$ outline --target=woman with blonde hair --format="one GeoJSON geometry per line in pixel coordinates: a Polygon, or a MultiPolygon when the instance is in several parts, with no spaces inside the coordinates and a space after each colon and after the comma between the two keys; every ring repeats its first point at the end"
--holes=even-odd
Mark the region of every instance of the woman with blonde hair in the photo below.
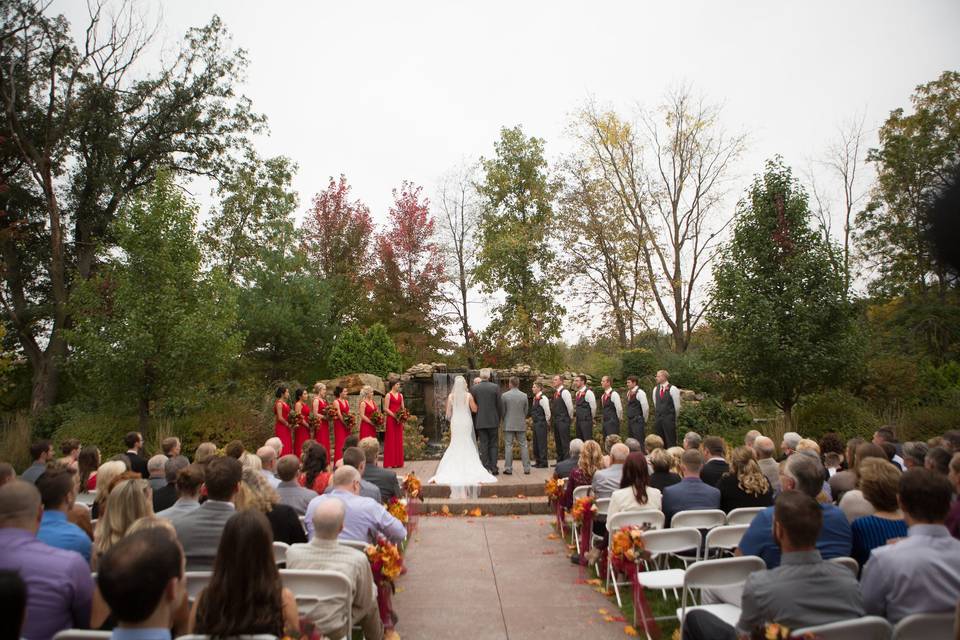
{"type": "Polygon", "coordinates": [[[746,447],[738,447],[731,453],[730,470],[722,476],[716,487],[720,490],[720,507],[725,513],[737,508],[752,507],[765,507],[773,504],[773,494],[771,486],[759,466],[752,448],[746,447]]]}
{"type": "Polygon", "coordinates": [[[360,419],[359,436],[361,440],[368,437],[377,438],[377,429],[372,420],[372,415],[378,411],[377,407],[373,399],[373,391],[372,387],[368,385],[364,385],[360,390],[359,399],[359,415],[360,419]]]}
{"type": "Polygon", "coordinates": [[[91,509],[91,517],[96,520],[103,514],[110,491],[111,484],[115,478],[127,472],[128,468],[122,461],[116,460],[111,460],[100,465],[95,474],[96,482],[96,495],[94,503],[91,509]]]}
{"type": "Polygon", "coordinates": [[[91,565],[95,569],[99,558],[125,535],[134,522],[140,518],[153,515],[152,502],[152,490],[148,481],[138,477],[139,478],[122,479],[110,492],[105,512],[97,523],[93,547],[93,555],[91,565]]]}
{"type": "MultiPolygon", "coordinates": [[[[314,396],[312,400],[312,408],[313,414],[319,418],[316,429],[313,435],[312,439],[321,444],[326,451],[330,452],[330,421],[325,418],[325,414],[328,404],[326,400],[326,385],[318,381],[314,386],[314,396]]],[[[303,448],[299,451],[294,451],[298,456],[302,456],[303,448]]]]}
{"type": "Polygon", "coordinates": [[[572,470],[565,484],[565,494],[563,500],[563,505],[567,510],[573,507],[573,490],[580,486],[590,486],[595,472],[602,468],[602,452],[599,444],[593,440],[587,440],[581,449],[577,467],[572,470]]]}
{"type": "Polygon", "coordinates": [[[667,487],[681,482],[682,478],[675,471],[675,459],[669,452],[661,448],[654,450],[647,456],[653,471],[650,475],[649,486],[662,492],[667,487]]]}
{"type": "Polygon", "coordinates": [[[683,476],[682,465],[682,456],[684,452],[683,447],[677,446],[666,449],[666,451],[672,458],[671,471],[675,474],[682,477],[683,476]]]}
{"type": "Polygon", "coordinates": [[[255,509],[263,513],[267,518],[271,526],[274,541],[290,544],[307,542],[306,536],[299,517],[293,507],[280,503],[279,495],[260,472],[247,467],[243,472],[242,477],[241,490],[235,501],[238,510],[249,509],[255,509]]]}

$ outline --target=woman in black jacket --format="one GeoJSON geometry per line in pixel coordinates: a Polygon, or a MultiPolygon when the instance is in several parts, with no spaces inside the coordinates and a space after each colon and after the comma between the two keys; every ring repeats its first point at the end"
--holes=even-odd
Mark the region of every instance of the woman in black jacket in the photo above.
{"type": "Polygon", "coordinates": [[[732,452],[730,471],[721,477],[717,485],[721,495],[721,508],[725,513],[737,508],[750,507],[765,507],[773,504],[773,493],[768,481],[762,472],[757,462],[752,448],[746,447],[739,447],[732,452]]]}

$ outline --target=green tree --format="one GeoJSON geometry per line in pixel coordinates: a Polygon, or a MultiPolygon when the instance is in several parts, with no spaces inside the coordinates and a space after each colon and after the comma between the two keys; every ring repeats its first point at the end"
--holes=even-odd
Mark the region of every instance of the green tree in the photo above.
{"type": "Polygon", "coordinates": [[[171,177],[162,173],[144,194],[122,209],[113,229],[120,254],[105,260],[97,275],[78,287],[74,298],[75,326],[69,334],[75,350],[72,367],[84,390],[101,400],[136,403],[141,427],[145,427],[156,402],[208,387],[238,355],[242,341],[237,325],[237,306],[231,288],[220,270],[203,274],[196,225],[196,207],[187,201],[171,177]]]}
{"type": "Polygon", "coordinates": [[[401,358],[396,346],[381,323],[375,323],[364,333],[355,327],[348,327],[337,337],[330,355],[330,367],[332,375],[337,376],[353,373],[371,373],[385,378],[390,373],[400,373],[402,365],[401,358]]]}
{"type": "Polygon", "coordinates": [[[380,323],[375,323],[367,331],[365,335],[367,358],[367,371],[385,378],[390,373],[400,373],[402,369],[402,359],[395,343],[389,335],[385,326],[380,323]]]}
{"type": "Polygon", "coordinates": [[[839,384],[850,366],[855,363],[859,343],[853,326],[854,311],[845,299],[844,276],[832,266],[830,251],[821,235],[812,229],[806,193],[779,159],[767,163],[765,173],[755,179],[745,199],[739,203],[733,238],[724,248],[714,271],[713,302],[708,319],[718,338],[718,357],[727,370],[735,375],[743,393],[752,399],[773,401],[790,421],[792,409],[803,395],[839,384]]]}
{"type": "Polygon", "coordinates": [[[547,237],[553,218],[552,205],[556,189],[549,179],[543,139],[528,137],[518,127],[501,129],[501,138],[495,145],[496,157],[481,161],[484,177],[478,186],[483,208],[478,231],[479,241],[478,263],[474,275],[483,292],[489,294],[502,291],[505,300],[495,307],[488,332],[501,336],[510,344],[517,359],[536,364],[549,352],[550,341],[559,337],[564,309],[555,301],[554,292],[559,279],[556,273],[556,255],[547,237]]]}

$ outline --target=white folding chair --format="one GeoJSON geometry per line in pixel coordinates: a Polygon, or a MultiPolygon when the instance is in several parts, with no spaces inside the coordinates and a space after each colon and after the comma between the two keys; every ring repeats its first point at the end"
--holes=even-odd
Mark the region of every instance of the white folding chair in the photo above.
{"type": "Polygon", "coordinates": [[[803,637],[809,634],[819,640],[890,640],[894,629],[886,619],[876,616],[867,616],[862,618],[842,621],[800,629],[792,634],[798,637],[803,637]]]}
{"type": "MultiPolygon", "coordinates": [[[[702,535],[697,528],[672,528],[645,532],[644,537],[644,543],[647,550],[652,554],[667,558],[690,549],[699,550],[702,540],[702,535]]],[[[683,587],[685,570],[669,568],[669,564],[665,564],[665,568],[651,571],[643,571],[638,573],[638,581],[641,587],[647,589],[659,589],[665,600],[667,589],[673,590],[675,598],[678,589],[683,587]]]]}
{"type": "Polygon", "coordinates": [[[80,629],[68,629],[58,632],[53,636],[53,640],[97,640],[110,639],[112,632],[108,631],[84,630],[80,629]]]}
{"type": "MultiPolygon", "coordinates": [[[[647,526],[650,530],[663,528],[664,514],[658,510],[651,509],[647,510],[619,512],[608,518],[605,524],[610,537],[617,531],[625,526],[647,526]]],[[[618,604],[620,603],[619,587],[613,572],[612,555],[608,552],[607,567],[607,588],[609,589],[611,580],[614,584],[614,589],[617,596],[618,604]]]]}
{"type": "Polygon", "coordinates": [[[837,558],[832,558],[828,561],[833,563],[838,564],[847,568],[853,573],[855,577],[859,576],[860,568],[858,562],[854,559],[850,557],[835,557],[837,558]]]}
{"type": "Polygon", "coordinates": [[[943,613],[922,613],[910,615],[900,620],[893,629],[893,640],[949,640],[953,637],[954,614],[950,612],[943,613]]]}
{"type": "MultiPolygon", "coordinates": [[[[584,485],[574,488],[572,495],[572,500],[574,504],[578,498],[586,497],[591,494],[592,488],[590,485],[584,485]]],[[[579,538],[579,528],[575,520],[571,523],[571,534],[578,554],[582,553],[581,552],[579,538]]]]}
{"type": "Polygon", "coordinates": [[[337,543],[354,548],[365,552],[366,548],[371,545],[368,543],[363,541],[339,539],[337,543]]]}
{"type": "Polygon", "coordinates": [[[748,528],[748,524],[742,524],[738,525],[725,525],[716,527],[708,531],[705,540],[705,547],[704,558],[709,559],[713,557],[712,550],[718,550],[716,557],[722,557],[728,553],[732,554],[733,550],[738,546],[742,537],[748,528]]]}
{"type": "Polygon", "coordinates": [[[75,502],[89,507],[95,502],[96,498],[96,492],[95,491],[91,492],[87,492],[76,494],[75,502]]]}
{"type": "Polygon", "coordinates": [[[185,573],[187,597],[192,603],[208,584],[212,575],[212,571],[189,571],[185,573]]]}
{"type": "Polygon", "coordinates": [[[670,522],[670,527],[694,527],[700,529],[709,529],[726,524],[726,514],[722,511],[718,509],[703,509],[701,510],[687,510],[678,512],[673,515],[670,522]]]}
{"type": "Polygon", "coordinates": [[[327,636],[344,628],[352,630],[352,590],[350,581],[343,573],[333,571],[299,570],[284,569],[279,571],[283,585],[293,593],[301,616],[307,616],[312,609],[320,603],[331,602],[340,607],[344,614],[342,619],[343,623],[331,628],[318,630],[327,636]]]}
{"type": "Polygon", "coordinates": [[[731,510],[726,517],[726,523],[729,525],[749,525],[757,514],[763,511],[766,507],[745,507],[731,510]]]}
{"type": "MultiPolygon", "coordinates": [[[[254,635],[242,635],[234,636],[235,640],[278,640],[276,636],[268,634],[256,634],[254,635]]],[[[211,636],[208,635],[191,634],[185,635],[177,636],[176,640],[211,640],[211,636]]]]}
{"type": "Polygon", "coordinates": [[[289,544],[279,541],[273,541],[273,552],[276,565],[277,564],[285,564],[286,562],[287,552],[289,548],[289,544]]]}
{"type": "Polygon", "coordinates": [[[682,638],[684,618],[689,610],[700,609],[710,612],[728,624],[735,627],[740,617],[740,608],[727,603],[687,606],[688,597],[692,598],[692,589],[741,586],[752,572],[765,570],[766,566],[761,558],[754,556],[738,557],[699,561],[687,568],[684,575],[681,607],[676,612],[681,624],[680,634],[682,638]]]}

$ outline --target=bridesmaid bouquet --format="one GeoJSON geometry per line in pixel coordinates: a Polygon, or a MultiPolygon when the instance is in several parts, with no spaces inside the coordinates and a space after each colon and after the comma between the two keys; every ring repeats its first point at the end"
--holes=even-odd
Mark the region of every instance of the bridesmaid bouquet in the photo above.
{"type": "Polygon", "coordinates": [[[288,420],[289,424],[291,430],[295,430],[299,427],[303,426],[303,418],[301,414],[292,412],[288,420]]]}
{"type": "Polygon", "coordinates": [[[399,423],[404,424],[411,418],[411,413],[406,408],[402,408],[396,415],[396,418],[399,423]]]}
{"type": "Polygon", "coordinates": [[[321,421],[320,417],[316,413],[312,413],[309,418],[309,431],[312,438],[322,428],[321,421]]]}
{"type": "Polygon", "coordinates": [[[383,413],[379,411],[376,411],[370,415],[370,420],[375,427],[378,432],[384,430],[385,418],[383,413]]]}
{"type": "Polygon", "coordinates": [[[348,429],[353,430],[356,426],[356,416],[351,414],[347,414],[343,416],[343,421],[348,429]]]}
{"type": "Polygon", "coordinates": [[[329,421],[336,419],[337,415],[337,408],[332,405],[325,407],[324,413],[325,417],[329,421]]]}

